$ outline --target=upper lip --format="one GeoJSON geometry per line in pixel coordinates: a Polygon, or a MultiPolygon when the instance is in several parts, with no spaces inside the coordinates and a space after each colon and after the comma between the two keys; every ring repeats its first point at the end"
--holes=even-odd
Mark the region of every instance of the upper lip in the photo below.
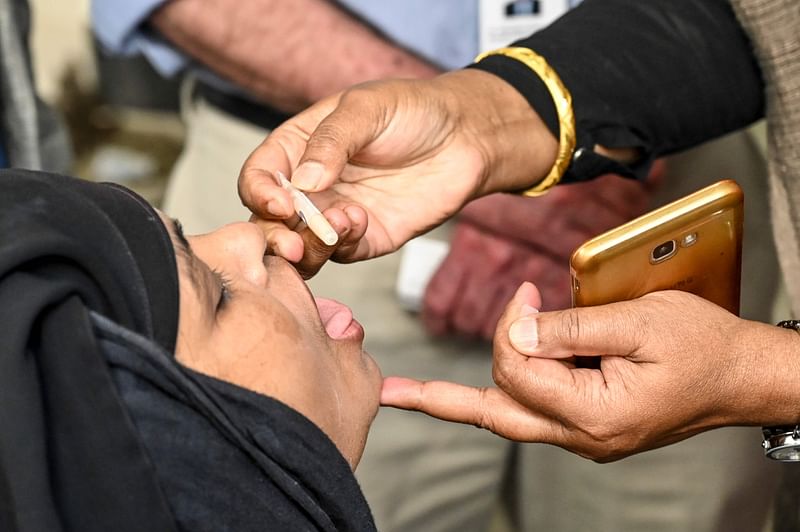
{"type": "Polygon", "coordinates": [[[350,326],[354,319],[352,311],[349,307],[337,301],[325,298],[318,298],[313,295],[308,286],[293,266],[283,258],[275,256],[266,256],[264,261],[265,267],[270,268],[269,262],[273,262],[272,267],[289,270],[291,275],[301,283],[309,297],[313,302],[319,316],[320,320],[328,335],[333,338],[339,338],[350,326]],[[319,305],[322,301],[322,307],[319,305]]]}

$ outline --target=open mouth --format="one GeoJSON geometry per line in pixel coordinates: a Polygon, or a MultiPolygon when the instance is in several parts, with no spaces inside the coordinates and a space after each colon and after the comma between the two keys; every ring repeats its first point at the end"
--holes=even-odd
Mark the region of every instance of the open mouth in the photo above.
{"type": "Polygon", "coordinates": [[[342,339],[360,336],[363,340],[363,330],[361,326],[354,318],[351,309],[345,305],[333,300],[318,297],[314,297],[319,312],[321,320],[326,331],[329,336],[334,339],[342,339]]]}

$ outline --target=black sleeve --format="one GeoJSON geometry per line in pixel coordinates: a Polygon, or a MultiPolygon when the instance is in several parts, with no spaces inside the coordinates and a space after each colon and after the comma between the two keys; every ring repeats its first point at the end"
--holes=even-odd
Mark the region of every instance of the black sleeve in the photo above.
{"type": "MultiPolygon", "coordinates": [[[[542,55],[555,70],[572,94],[577,126],[577,144],[572,163],[563,181],[584,180],[610,171],[643,178],[655,157],[682,150],[752,123],[764,114],[764,92],[760,71],[747,37],[727,0],[585,0],[582,4],[540,32],[513,44],[531,49],[542,55]],[[643,157],[634,167],[624,167],[593,153],[595,143],[611,148],[622,147],[639,148],[643,157]]],[[[490,56],[472,67],[494,73],[509,82],[528,99],[557,137],[558,121],[552,101],[544,85],[530,69],[515,60],[502,56],[490,56]]]]}

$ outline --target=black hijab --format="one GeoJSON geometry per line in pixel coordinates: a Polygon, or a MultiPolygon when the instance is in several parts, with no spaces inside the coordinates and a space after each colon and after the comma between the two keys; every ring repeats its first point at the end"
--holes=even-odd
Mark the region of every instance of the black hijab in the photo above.
{"type": "Polygon", "coordinates": [[[0,170],[0,527],[1,531],[280,530],[374,530],[372,518],[351,470],[331,441],[309,420],[278,401],[193,372],[176,363],[173,356],[178,320],[178,283],[175,256],[169,235],[155,212],[141,198],[123,188],[33,172],[0,170]]]}

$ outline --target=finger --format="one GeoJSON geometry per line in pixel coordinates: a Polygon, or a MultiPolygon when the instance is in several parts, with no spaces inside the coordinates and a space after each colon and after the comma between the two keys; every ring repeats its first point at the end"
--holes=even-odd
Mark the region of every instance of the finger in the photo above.
{"type": "Polygon", "coordinates": [[[377,137],[382,127],[382,115],[376,105],[371,105],[372,100],[364,92],[357,89],[352,89],[341,95],[335,108],[319,124],[311,134],[297,168],[292,174],[291,180],[296,187],[308,191],[316,191],[326,189],[338,179],[349,160],[377,137]]]}
{"type": "Polygon", "coordinates": [[[531,283],[523,283],[512,298],[498,324],[493,343],[493,364],[492,373],[495,383],[513,399],[527,407],[532,408],[551,417],[574,425],[574,421],[592,411],[593,402],[602,391],[603,375],[599,370],[576,369],[570,359],[561,360],[531,356],[519,352],[510,341],[509,328],[512,323],[538,316],[538,311],[529,303],[536,302],[539,293],[531,283]]]}
{"type": "Polygon", "coordinates": [[[335,245],[327,245],[308,228],[303,228],[299,233],[304,245],[304,252],[301,259],[295,265],[298,272],[305,280],[314,276],[330,258],[340,245],[348,241],[348,236],[352,229],[351,220],[342,209],[332,208],[326,210],[323,214],[339,237],[335,245]]]}
{"type": "Polygon", "coordinates": [[[282,257],[291,262],[297,262],[302,257],[304,250],[304,245],[296,230],[302,222],[297,214],[285,220],[264,219],[254,214],[250,217],[249,222],[253,223],[259,226],[265,236],[267,243],[267,254],[282,257]]]}
{"type": "MultiPolygon", "coordinates": [[[[640,346],[641,332],[647,328],[646,314],[641,311],[643,303],[639,300],[611,304],[524,315],[510,319],[510,314],[502,319],[498,327],[499,333],[501,326],[508,328],[508,339],[513,349],[520,353],[531,356],[554,358],[564,358],[574,355],[585,356],[610,355],[627,356],[633,354],[640,346]]],[[[512,300],[509,307],[520,304],[512,300]]]]}
{"type": "Polygon", "coordinates": [[[404,409],[419,411],[439,419],[472,425],[489,430],[494,433],[516,441],[557,443],[564,443],[564,433],[560,424],[522,406],[501,390],[494,388],[478,388],[442,381],[430,381],[424,382],[398,377],[389,377],[384,380],[381,396],[381,405],[404,409]]]}
{"type": "Polygon", "coordinates": [[[517,289],[504,314],[504,319],[509,320],[514,320],[536,311],[542,304],[541,296],[537,287],[532,282],[523,282],[517,289]]]}
{"type": "Polygon", "coordinates": [[[283,223],[279,221],[259,219],[254,216],[250,221],[260,227],[265,236],[267,244],[267,254],[283,257],[290,262],[294,263],[298,261],[302,258],[304,251],[304,245],[302,237],[295,231],[288,227],[283,223]]]}
{"type": "Polygon", "coordinates": [[[262,218],[281,217],[292,208],[287,192],[284,197],[288,200],[282,207],[286,210],[280,211],[281,206],[270,206],[281,212],[271,213],[268,209],[269,202],[274,196],[274,189],[282,190],[271,172],[282,171],[286,176],[291,176],[307,146],[308,135],[336,106],[339,96],[335,95],[324,99],[293,117],[277,128],[253,151],[244,163],[238,181],[239,194],[244,204],[262,218]]]}
{"type": "MultiPolygon", "coordinates": [[[[499,320],[494,334],[492,375],[496,383],[507,392],[518,387],[523,390],[572,386],[572,376],[569,372],[570,367],[566,365],[560,360],[551,360],[533,357],[530,353],[518,349],[514,343],[537,342],[538,332],[535,319],[540,315],[538,309],[542,303],[539,291],[533,284],[525,282],[517,289],[499,320]],[[519,323],[524,324],[524,328],[516,329],[519,323]],[[534,323],[531,328],[529,322],[534,323]]],[[[549,358],[562,358],[567,359],[571,356],[566,353],[550,354],[549,358]]]]}
{"type": "Polygon", "coordinates": [[[349,232],[341,238],[339,244],[331,257],[335,261],[344,263],[351,262],[362,244],[368,227],[368,217],[366,212],[361,206],[355,205],[346,205],[343,210],[349,220],[350,228],[349,232]]]}
{"type": "Polygon", "coordinates": [[[279,186],[275,178],[270,172],[257,168],[246,168],[240,173],[238,185],[240,198],[243,204],[259,217],[265,219],[284,219],[295,215],[291,199],[288,192],[279,186]]]}

